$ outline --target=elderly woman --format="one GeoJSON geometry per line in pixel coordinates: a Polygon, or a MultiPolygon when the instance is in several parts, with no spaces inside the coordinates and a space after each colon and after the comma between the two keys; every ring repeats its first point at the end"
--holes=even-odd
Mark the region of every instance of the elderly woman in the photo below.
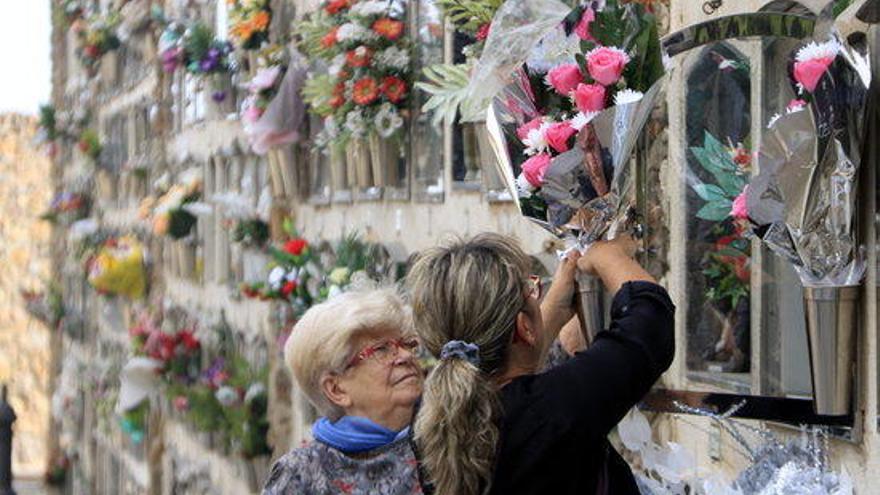
{"type": "Polygon", "coordinates": [[[441,359],[427,379],[423,398],[414,425],[414,440],[428,481],[437,495],[516,494],[639,494],[632,472],[605,437],[627,412],[640,400],[671,363],[674,351],[673,328],[674,307],[665,291],[632,258],[632,241],[598,242],[581,257],[564,260],[549,291],[540,304],[542,287],[529,272],[529,259],[511,239],[492,234],[485,234],[425,253],[407,275],[416,326],[426,348],[441,359]],[[598,275],[614,298],[609,329],[599,334],[589,349],[546,371],[539,372],[549,348],[572,315],[573,278],[577,268],[598,275]]]}
{"type": "Polygon", "coordinates": [[[294,328],[285,348],[285,358],[299,386],[323,416],[311,427],[315,441],[306,446],[295,449],[277,461],[264,488],[263,495],[295,494],[299,495],[341,493],[350,494],[422,494],[415,460],[409,439],[409,429],[415,404],[421,393],[423,376],[415,361],[418,343],[413,333],[411,312],[393,289],[380,289],[345,293],[309,309],[294,328]]]}

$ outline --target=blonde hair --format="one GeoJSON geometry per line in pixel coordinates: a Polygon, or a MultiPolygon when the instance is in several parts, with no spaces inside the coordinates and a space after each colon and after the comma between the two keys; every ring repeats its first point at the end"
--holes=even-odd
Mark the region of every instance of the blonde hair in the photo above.
{"type": "Polygon", "coordinates": [[[326,373],[341,370],[354,351],[352,343],[356,336],[368,331],[387,328],[398,329],[404,334],[413,334],[412,312],[394,288],[349,291],[310,308],[296,324],[285,346],[285,359],[298,385],[320,413],[335,421],[345,412],[326,398],[320,386],[321,379],[326,373]]]}
{"type": "Polygon", "coordinates": [[[416,330],[428,351],[438,357],[444,345],[453,339],[479,345],[479,365],[460,358],[442,359],[426,380],[422,403],[414,424],[414,437],[429,479],[439,495],[475,495],[490,488],[499,436],[500,400],[492,378],[504,369],[507,352],[512,339],[517,315],[523,307],[525,286],[531,261],[512,239],[496,234],[481,234],[470,240],[462,240],[425,252],[415,263],[407,277],[416,330]]]}

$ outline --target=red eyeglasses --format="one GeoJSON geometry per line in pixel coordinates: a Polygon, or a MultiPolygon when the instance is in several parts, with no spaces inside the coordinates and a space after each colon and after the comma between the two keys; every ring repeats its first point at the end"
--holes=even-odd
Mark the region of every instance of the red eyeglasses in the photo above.
{"type": "Polygon", "coordinates": [[[367,359],[373,359],[382,364],[386,365],[392,363],[398,356],[401,349],[405,350],[412,354],[418,354],[420,346],[419,341],[413,337],[403,337],[398,339],[387,339],[366,347],[353,356],[345,368],[348,369],[357,365],[361,362],[367,359]]]}

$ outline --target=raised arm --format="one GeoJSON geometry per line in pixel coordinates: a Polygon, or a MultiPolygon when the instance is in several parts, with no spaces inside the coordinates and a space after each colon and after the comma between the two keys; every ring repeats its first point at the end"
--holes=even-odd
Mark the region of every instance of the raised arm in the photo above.
{"type": "Polygon", "coordinates": [[[586,349],[578,320],[573,313],[571,301],[574,295],[573,269],[575,262],[579,270],[599,276],[612,295],[616,293],[624,283],[631,281],[643,281],[654,282],[653,277],[649,274],[636,262],[632,259],[637,243],[630,237],[624,236],[612,241],[605,241],[594,244],[583,257],[575,252],[561,261],[554,277],[554,282],[542,305],[545,327],[557,336],[563,348],[569,356],[586,349]]]}
{"type": "Polygon", "coordinates": [[[567,433],[594,437],[603,436],[639,401],[671,363],[674,353],[674,307],[665,290],[654,282],[653,278],[630,257],[632,244],[622,241],[595,244],[578,262],[580,268],[600,276],[607,288],[615,294],[611,310],[611,320],[608,330],[599,333],[591,347],[568,361],[536,377],[535,389],[542,390],[541,399],[567,433]]]}
{"type": "Polygon", "coordinates": [[[557,338],[562,327],[570,320],[574,314],[572,303],[574,295],[574,277],[580,256],[576,251],[573,251],[561,260],[554,275],[551,286],[541,304],[541,309],[545,330],[552,335],[553,339],[557,338]]]}

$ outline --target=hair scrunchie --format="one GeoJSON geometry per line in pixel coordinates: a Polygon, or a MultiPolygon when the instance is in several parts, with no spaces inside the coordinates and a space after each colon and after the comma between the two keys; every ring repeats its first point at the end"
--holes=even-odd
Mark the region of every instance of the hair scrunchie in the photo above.
{"type": "Polygon", "coordinates": [[[457,340],[453,340],[446,343],[443,347],[440,354],[440,360],[446,360],[452,358],[457,358],[465,360],[478,367],[480,363],[479,350],[479,346],[478,345],[457,340]]]}

